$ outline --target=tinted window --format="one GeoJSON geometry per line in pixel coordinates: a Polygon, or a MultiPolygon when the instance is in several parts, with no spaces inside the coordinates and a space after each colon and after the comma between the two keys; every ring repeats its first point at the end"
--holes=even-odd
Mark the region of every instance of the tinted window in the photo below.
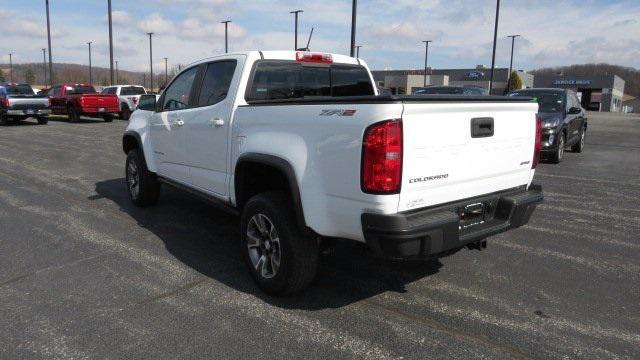
{"type": "Polygon", "coordinates": [[[126,87],[122,87],[121,90],[121,95],[142,95],[146,94],[146,92],[144,88],[140,86],[128,86],[126,87]]]}
{"type": "Polygon", "coordinates": [[[347,96],[370,95],[374,94],[371,80],[365,68],[361,66],[337,65],[331,66],[331,78],[332,96],[347,96]]]}
{"type": "Polygon", "coordinates": [[[95,88],[92,86],[87,86],[81,85],[79,86],[70,86],[71,90],[67,90],[67,93],[80,94],[91,94],[96,93],[95,88]]]}
{"type": "Polygon", "coordinates": [[[47,95],[50,96],[60,96],[61,92],[61,86],[55,86],[48,90],[47,95]]]}
{"type": "Polygon", "coordinates": [[[430,87],[426,88],[416,91],[416,94],[450,94],[448,95],[463,94],[465,90],[461,87],[456,87],[450,86],[452,87],[430,87]]]}
{"type": "Polygon", "coordinates": [[[531,97],[535,98],[539,105],[539,112],[546,113],[558,113],[562,112],[565,106],[565,97],[563,92],[557,91],[533,90],[528,91],[518,91],[510,93],[509,96],[520,96],[531,97]]]}
{"type": "Polygon", "coordinates": [[[9,95],[33,95],[35,94],[31,86],[24,84],[20,85],[10,85],[6,87],[7,93],[9,95]]]}
{"type": "Polygon", "coordinates": [[[106,87],[108,88],[104,88],[101,92],[103,94],[116,94],[117,92],[117,88],[113,87],[106,87]]]}
{"type": "Polygon", "coordinates": [[[162,110],[177,110],[184,109],[189,107],[189,99],[193,82],[197,71],[197,67],[192,67],[179,75],[169,86],[164,92],[164,98],[162,106],[162,110]]]}
{"type": "Polygon", "coordinates": [[[199,96],[198,105],[201,106],[213,105],[225,99],[229,90],[236,66],[236,61],[221,61],[208,64],[199,96]]]}
{"type": "Polygon", "coordinates": [[[298,98],[321,96],[347,96],[374,95],[373,85],[366,69],[362,66],[344,65],[320,66],[307,66],[297,62],[285,61],[262,61],[257,64],[254,74],[253,82],[246,100],[268,100],[298,98]]]}

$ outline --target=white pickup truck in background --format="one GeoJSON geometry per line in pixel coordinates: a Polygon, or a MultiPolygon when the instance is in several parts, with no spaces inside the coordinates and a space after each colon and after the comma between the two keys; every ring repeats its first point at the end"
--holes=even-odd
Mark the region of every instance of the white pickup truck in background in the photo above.
{"type": "Polygon", "coordinates": [[[119,102],[120,110],[119,115],[122,120],[129,120],[131,113],[137,109],[139,99],[141,95],[147,94],[146,90],[143,86],[133,85],[115,85],[104,87],[101,92],[103,94],[114,94],[118,96],[120,101],[119,102]]]}
{"type": "Polygon", "coordinates": [[[541,125],[536,116],[538,105],[525,98],[481,96],[379,96],[366,64],[359,59],[333,54],[288,51],[252,52],[222,55],[190,65],[174,78],[156,102],[155,96],[141,96],[139,110],[134,112],[123,138],[123,149],[126,154],[126,180],[131,201],[142,207],[157,202],[161,183],[184,189],[241,216],[241,242],[249,270],[261,288],[274,295],[288,294],[305,288],[315,276],[320,243],[337,238],[366,243],[376,255],[390,258],[425,259],[441,256],[469,245],[482,246],[488,236],[524,225],[543,196],[540,187],[531,184],[539,157],[541,125]]]}

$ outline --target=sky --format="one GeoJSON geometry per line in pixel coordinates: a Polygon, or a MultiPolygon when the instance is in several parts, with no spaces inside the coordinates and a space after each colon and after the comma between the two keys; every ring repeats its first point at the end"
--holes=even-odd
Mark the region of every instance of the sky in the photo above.
{"type": "MultiPolygon", "coordinates": [[[[115,59],[123,70],[147,71],[149,67],[149,44],[146,32],[154,32],[153,46],[154,66],[158,69],[165,67],[163,58],[167,56],[170,65],[189,63],[224,52],[224,26],[219,22],[228,19],[233,21],[229,27],[230,51],[293,49],[294,16],[289,11],[301,9],[299,28],[299,44],[305,44],[312,26],[314,30],[310,48],[315,51],[349,54],[352,0],[112,0],[115,59]]],[[[496,67],[508,67],[511,43],[507,35],[520,34],[515,46],[514,68],[527,70],[545,67],[594,62],[605,62],[625,66],[640,68],[640,0],[503,0],[501,5],[496,58],[496,67]]],[[[435,68],[466,68],[481,65],[490,66],[496,0],[358,0],[357,44],[362,45],[360,55],[372,69],[418,69],[424,66],[424,40],[433,40],[429,47],[429,65],[435,68]]],[[[53,61],[88,65],[88,41],[93,41],[93,66],[109,67],[107,0],[50,0],[53,61]]],[[[2,35],[0,43],[0,62],[8,63],[8,53],[13,53],[13,62],[42,62],[42,48],[47,47],[45,0],[0,0],[0,24],[2,35]]]]}

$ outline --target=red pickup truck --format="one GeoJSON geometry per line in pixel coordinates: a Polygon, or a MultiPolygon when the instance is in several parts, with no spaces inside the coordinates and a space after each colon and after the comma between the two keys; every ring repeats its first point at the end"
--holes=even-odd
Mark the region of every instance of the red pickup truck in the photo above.
{"type": "Polygon", "coordinates": [[[64,84],[52,86],[48,91],[47,94],[50,99],[51,109],[53,114],[57,114],[68,115],[70,122],[77,122],[82,115],[93,117],[102,117],[105,122],[111,122],[115,114],[119,113],[119,101],[116,95],[97,93],[93,85],[81,84],[64,84]]]}

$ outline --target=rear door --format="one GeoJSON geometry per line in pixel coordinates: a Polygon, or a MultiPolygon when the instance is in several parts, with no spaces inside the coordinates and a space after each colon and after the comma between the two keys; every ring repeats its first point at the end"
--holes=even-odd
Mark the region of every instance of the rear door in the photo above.
{"type": "Polygon", "coordinates": [[[402,184],[399,207],[400,211],[440,204],[486,194],[524,185],[530,182],[535,135],[537,104],[526,102],[466,102],[462,99],[455,102],[428,103],[405,102],[402,118],[404,150],[402,184]]]}
{"type": "Polygon", "coordinates": [[[54,113],[65,113],[66,100],[63,96],[62,91],[62,86],[57,85],[52,87],[52,88],[48,90],[47,95],[50,99],[51,109],[54,113]]]}
{"type": "Polygon", "coordinates": [[[154,113],[150,121],[150,134],[157,167],[159,174],[170,179],[186,184],[190,184],[190,176],[186,160],[187,156],[185,132],[184,126],[193,113],[193,102],[192,98],[193,86],[198,67],[194,66],[184,71],[167,87],[159,101],[159,111],[154,113]]]}
{"type": "Polygon", "coordinates": [[[238,56],[234,58],[211,62],[202,65],[202,75],[197,93],[197,103],[192,115],[185,123],[188,157],[192,183],[195,187],[221,197],[227,197],[229,176],[228,148],[233,105],[241,71],[241,67],[244,57],[238,56]]]}

